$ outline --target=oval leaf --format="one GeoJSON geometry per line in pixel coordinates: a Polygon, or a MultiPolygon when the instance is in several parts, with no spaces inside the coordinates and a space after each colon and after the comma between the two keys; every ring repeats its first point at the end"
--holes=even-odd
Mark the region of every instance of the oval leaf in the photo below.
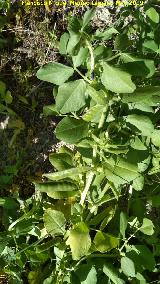
{"type": "Polygon", "coordinates": [[[84,173],[90,170],[92,168],[88,167],[76,167],[78,168],[73,168],[66,170],[58,172],[53,173],[43,174],[43,176],[44,176],[51,180],[55,181],[67,178],[70,178],[68,177],[75,179],[75,176],[80,175],[78,174],[84,173]]]}
{"type": "Polygon", "coordinates": [[[154,226],[151,220],[147,218],[144,218],[143,221],[143,223],[139,230],[143,233],[147,235],[152,235],[154,232],[154,226]]]}
{"type": "Polygon", "coordinates": [[[103,65],[103,72],[101,78],[102,83],[105,87],[107,89],[113,92],[118,93],[132,93],[136,88],[135,84],[132,82],[130,74],[119,69],[111,66],[105,63],[103,65]]]}
{"type": "Polygon", "coordinates": [[[94,239],[94,243],[97,250],[103,253],[104,252],[109,251],[114,248],[116,248],[119,244],[119,240],[115,237],[108,234],[104,233],[100,231],[98,232],[97,232],[95,237],[94,239]]]}
{"type": "Polygon", "coordinates": [[[72,76],[74,72],[73,68],[69,67],[59,63],[50,63],[40,68],[37,73],[37,78],[41,80],[49,82],[57,85],[61,85],[62,84],[66,81],[72,76]]]}
{"type": "Polygon", "coordinates": [[[86,85],[84,81],[85,80],[80,79],[75,81],[66,83],[59,87],[57,96],[56,97],[56,106],[57,110],[63,114],[71,112],[77,111],[85,105],[85,95],[86,85]]]}
{"type": "Polygon", "coordinates": [[[49,160],[50,162],[54,167],[55,168],[59,171],[63,171],[63,170],[71,168],[73,165],[72,159],[71,155],[70,155],[66,153],[53,153],[49,155],[49,160]]]}
{"type": "Polygon", "coordinates": [[[159,15],[156,10],[152,7],[150,8],[146,11],[146,14],[151,21],[155,23],[159,23],[159,15]]]}
{"type": "Polygon", "coordinates": [[[35,182],[35,189],[40,191],[43,192],[47,193],[48,196],[55,199],[62,199],[71,197],[77,194],[77,188],[75,184],[65,181],[67,182],[58,182],[42,183],[36,184],[35,182]]]}
{"type": "Polygon", "coordinates": [[[127,257],[122,257],[121,260],[121,268],[124,274],[129,277],[135,277],[135,267],[133,261],[127,257]]]}
{"type": "Polygon", "coordinates": [[[132,115],[128,115],[126,119],[126,123],[127,122],[133,125],[141,131],[142,135],[146,136],[150,136],[153,131],[154,131],[154,127],[150,118],[146,116],[134,114],[132,115]]]}
{"type": "Polygon", "coordinates": [[[156,147],[160,147],[160,130],[154,130],[154,132],[152,134],[151,138],[152,142],[156,147]]]}
{"type": "Polygon", "coordinates": [[[74,227],[69,233],[69,237],[67,240],[66,244],[70,246],[73,260],[77,260],[84,256],[88,254],[89,249],[91,245],[91,239],[89,234],[89,230],[87,226],[84,222],[79,222],[81,223],[77,223],[74,227]]]}
{"type": "Polygon", "coordinates": [[[103,271],[109,278],[110,279],[111,279],[114,284],[124,284],[125,282],[121,279],[118,277],[118,270],[117,270],[110,264],[106,263],[105,265],[104,263],[103,271]]]}
{"type": "Polygon", "coordinates": [[[59,211],[50,209],[47,209],[44,214],[43,220],[44,218],[44,224],[47,231],[50,234],[54,237],[56,235],[63,235],[65,231],[65,223],[66,221],[63,213],[59,211]]]}
{"type": "Polygon", "coordinates": [[[78,120],[74,118],[68,117],[64,117],[59,123],[56,128],[56,137],[61,140],[62,140],[67,143],[73,144],[78,142],[81,139],[87,136],[88,132],[88,123],[84,121],[81,119],[78,120]]]}

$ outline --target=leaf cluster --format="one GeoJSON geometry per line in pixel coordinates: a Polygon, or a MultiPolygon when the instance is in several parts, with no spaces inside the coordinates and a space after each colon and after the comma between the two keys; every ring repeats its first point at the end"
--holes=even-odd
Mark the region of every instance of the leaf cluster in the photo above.
{"type": "MultiPolygon", "coordinates": [[[[64,57],[66,64],[53,62],[41,67],[37,73],[37,78],[54,84],[53,93],[55,100],[55,104],[44,107],[44,115],[55,115],[62,118],[56,127],[55,133],[57,138],[66,144],[54,153],[50,153],[49,160],[53,167],[53,172],[45,173],[41,182],[35,182],[35,199],[28,199],[25,204],[15,202],[14,207],[18,206],[17,219],[12,212],[8,222],[8,235],[1,245],[2,265],[5,272],[9,274],[15,283],[22,283],[20,270],[29,263],[28,282],[32,284],[67,283],[113,283],[117,284],[130,283],[148,283],[159,276],[158,258],[160,254],[159,236],[160,232],[158,218],[153,218],[153,209],[160,207],[159,188],[160,156],[159,104],[160,98],[159,71],[157,64],[159,57],[159,15],[155,8],[147,3],[142,10],[133,11],[131,25],[125,25],[124,20],[130,16],[130,8],[124,8],[119,19],[114,26],[102,31],[91,32],[90,21],[94,15],[95,9],[87,10],[82,19],[70,18],[68,29],[61,37],[59,43],[59,52],[64,57]]],[[[5,198],[0,202],[7,213],[13,206],[13,200],[5,198]]],[[[0,237],[3,239],[3,232],[0,237]]]]}

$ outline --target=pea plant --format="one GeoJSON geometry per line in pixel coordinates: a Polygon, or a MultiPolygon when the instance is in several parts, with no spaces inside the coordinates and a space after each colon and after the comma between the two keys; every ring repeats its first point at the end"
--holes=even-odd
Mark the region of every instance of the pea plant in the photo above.
{"type": "MultiPolygon", "coordinates": [[[[160,151],[159,108],[160,96],[159,65],[160,44],[159,33],[160,29],[159,20],[159,15],[153,3],[146,3],[143,9],[134,11],[129,8],[123,8],[120,16],[113,26],[103,30],[92,30],[91,21],[96,9],[87,10],[82,19],[75,17],[69,18],[68,31],[61,36],[59,43],[59,52],[61,56],[61,63],[53,62],[41,67],[37,73],[37,78],[54,84],[53,93],[55,104],[44,106],[44,113],[53,116],[57,116],[60,122],[56,125],[55,136],[64,144],[57,151],[49,155],[49,160],[53,168],[53,172],[45,173],[42,181],[35,181],[35,195],[24,202],[20,200],[13,205],[18,207],[16,215],[10,209],[10,200],[6,199],[2,206],[10,213],[6,227],[8,232],[1,245],[3,270],[6,274],[10,275],[12,283],[22,283],[22,276],[27,278],[29,283],[58,284],[76,283],[80,284],[113,283],[117,284],[130,283],[159,283],[160,268],[158,260],[160,255],[159,226],[160,217],[158,209],[160,205],[159,188],[160,174],[160,151]]],[[[4,239],[4,233],[0,233],[0,239],[4,239]]]]}

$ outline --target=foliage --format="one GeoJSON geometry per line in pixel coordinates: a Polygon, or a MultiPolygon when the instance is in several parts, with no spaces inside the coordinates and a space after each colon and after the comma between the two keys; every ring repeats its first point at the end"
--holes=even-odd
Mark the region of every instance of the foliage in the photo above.
{"type": "Polygon", "coordinates": [[[62,117],[56,128],[56,137],[66,143],[56,153],[52,153],[49,158],[50,162],[54,168],[53,173],[47,173],[43,175],[43,182],[35,182],[35,196],[23,202],[5,197],[0,201],[3,209],[3,225],[6,231],[0,234],[1,243],[0,248],[2,270],[11,277],[10,283],[23,283],[22,278],[25,269],[25,276],[30,284],[39,283],[47,284],[52,283],[113,283],[117,284],[130,283],[149,283],[154,280],[158,281],[159,273],[158,259],[160,254],[159,233],[160,235],[159,220],[153,216],[153,209],[160,206],[159,187],[160,158],[159,153],[160,142],[159,133],[159,111],[160,91],[158,62],[159,58],[159,16],[153,5],[146,3],[144,10],[131,10],[127,8],[122,9],[121,16],[114,26],[103,31],[91,32],[90,21],[94,14],[94,9],[88,10],[82,19],[71,18],[68,27],[68,31],[61,36],[59,44],[59,53],[65,57],[65,65],[53,62],[41,68],[37,73],[38,78],[54,84],[53,94],[55,98],[55,105],[45,106],[44,112],[62,117]],[[131,11],[133,12],[130,25],[125,23],[130,15],[131,11]]]}

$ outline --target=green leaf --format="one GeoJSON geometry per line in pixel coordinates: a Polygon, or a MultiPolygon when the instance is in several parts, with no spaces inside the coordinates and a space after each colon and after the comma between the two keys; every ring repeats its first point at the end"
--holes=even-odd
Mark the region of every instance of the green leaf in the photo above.
{"type": "Polygon", "coordinates": [[[135,277],[135,269],[134,262],[132,260],[125,256],[126,257],[122,257],[121,260],[121,268],[124,274],[129,277],[135,277]]]}
{"type": "Polygon", "coordinates": [[[77,189],[77,186],[73,183],[66,181],[62,181],[60,182],[56,182],[40,183],[35,183],[36,189],[41,191],[42,192],[51,193],[51,192],[68,191],[73,191],[77,189]]]}
{"type": "Polygon", "coordinates": [[[51,277],[46,278],[43,283],[44,284],[53,284],[53,280],[54,282],[53,276],[49,276],[51,277]]]}
{"type": "Polygon", "coordinates": [[[31,218],[27,218],[29,219],[22,220],[19,222],[14,226],[16,233],[16,235],[24,235],[29,233],[33,228],[33,226],[34,226],[31,218]]]}
{"type": "Polygon", "coordinates": [[[120,58],[124,63],[123,65],[127,72],[128,72],[132,75],[137,76],[147,77],[148,78],[152,76],[155,72],[155,68],[154,61],[149,59],[140,58],[130,55],[132,54],[126,53],[122,53],[120,57],[120,58]]]}
{"type": "Polygon", "coordinates": [[[74,225],[73,229],[70,230],[68,240],[67,238],[66,244],[70,246],[73,260],[78,260],[82,257],[86,255],[87,255],[91,245],[91,239],[89,234],[89,230],[87,226],[84,222],[81,222],[74,225]]]}
{"type": "Polygon", "coordinates": [[[153,108],[144,104],[140,103],[135,103],[133,104],[129,104],[129,109],[131,110],[136,109],[140,110],[144,112],[149,112],[154,113],[154,112],[153,108]]]}
{"type": "Polygon", "coordinates": [[[103,271],[114,284],[124,284],[125,282],[121,279],[118,277],[118,273],[116,269],[112,266],[109,264],[105,264],[103,267],[103,271]]]}
{"type": "Polygon", "coordinates": [[[48,64],[40,68],[37,73],[37,78],[41,80],[49,82],[57,85],[61,85],[62,84],[66,81],[72,76],[74,72],[73,68],[67,66],[59,63],[48,63],[48,64]]]}
{"type": "Polygon", "coordinates": [[[88,171],[92,169],[89,167],[85,167],[86,166],[82,167],[73,168],[66,170],[53,173],[43,174],[43,176],[44,176],[51,180],[56,181],[63,179],[71,177],[70,178],[74,177],[73,178],[73,179],[80,174],[88,172],[88,171]]]}
{"type": "Polygon", "coordinates": [[[125,230],[126,232],[128,222],[126,213],[122,212],[120,214],[120,232],[123,238],[124,240],[125,238],[125,230]]]}
{"type": "Polygon", "coordinates": [[[154,232],[154,226],[151,220],[147,218],[144,218],[143,221],[142,225],[139,229],[141,232],[147,235],[152,235],[154,232]]]}
{"type": "Polygon", "coordinates": [[[139,280],[139,284],[146,284],[147,283],[145,279],[141,273],[140,275],[139,271],[136,275],[136,279],[139,280]]]}
{"type": "Polygon", "coordinates": [[[160,87],[158,86],[148,86],[150,87],[145,87],[139,88],[132,94],[127,94],[123,95],[122,100],[125,103],[142,103],[149,106],[157,106],[159,102],[160,98],[160,87]]]}
{"type": "Polygon", "coordinates": [[[151,140],[153,144],[157,147],[160,147],[160,130],[154,130],[154,131],[151,136],[151,140]]]}
{"type": "Polygon", "coordinates": [[[71,54],[71,56],[73,52],[80,40],[81,36],[81,34],[77,32],[76,33],[72,31],[70,31],[70,36],[67,47],[67,53],[71,54]]]}
{"type": "Polygon", "coordinates": [[[107,92],[106,94],[103,90],[98,91],[94,89],[94,88],[89,85],[88,84],[86,92],[93,100],[94,101],[99,105],[104,105],[105,107],[107,102],[106,101],[107,92]]]}
{"type": "Polygon", "coordinates": [[[97,250],[103,253],[104,252],[112,250],[112,249],[117,247],[119,244],[119,240],[115,237],[108,234],[104,233],[100,231],[98,232],[97,232],[95,236],[93,241],[97,250]]]}
{"type": "Polygon", "coordinates": [[[126,160],[118,157],[116,161],[112,159],[108,159],[108,163],[105,163],[104,171],[108,180],[109,180],[115,184],[115,186],[128,183],[132,181],[138,177],[140,175],[138,171],[138,167],[137,165],[126,160]]]}
{"type": "Polygon", "coordinates": [[[109,28],[106,30],[107,31],[102,32],[98,30],[96,31],[95,38],[98,39],[108,40],[111,39],[114,34],[118,34],[119,32],[113,27],[109,28]]]}
{"type": "Polygon", "coordinates": [[[97,9],[93,8],[92,9],[88,9],[85,13],[83,17],[82,24],[82,29],[84,29],[88,24],[93,17],[95,13],[95,10],[97,9]]]}
{"type": "Polygon", "coordinates": [[[112,49],[109,47],[107,47],[103,45],[100,45],[96,47],[93,51],[95,62],[97,62],[98,64],[99,60],[102,60],[110,58],[112,55],[112,49]]]}
{"type": "Polygon", "coordinates": [[[6,89],[6,84],[2,81],[0,81],[0,96],[1,94],[4,98],[5,95],[6,89]]]}
{"type": "Polygon", "coordinates": [[[151,197],[148,199],[149,204],[153,207],[157,207],[156,208],[160,207],[160,196],[158,195],[151,197]]]}
{"type": "Polygon", "coordinates": [[[159,15],[156,10],[152,7],[150,8],[146,11],[146,14],[151,21],[155,23],[159,23],[159,15]]]}
{"type": "Polygon", "coordinates": [[[52,235],[54,238],[57,235],[63,235],[65,232],[65,223],[66,221],[63,213],[59,211],[54,210],[49,208],[45,210],[44,216],[43,218],[45,227],[48,233],[52,235]]]}
{"type": "Polygon", "coordinates": [[[137,245],[133,246],[127,246],[127,251],[126,256],[130,258],[134,263],[137,272],[138,271],[141,273],[146,269],[150,271],[153,271],[154,268],[156,263],[152,252],[151,252],[147,246],[143,245],[137,245]]]}
{"type": "Polygon", "coordinates": [[[80,19],[76,16],[71,16],[73,17],[69,17],[68,22],[68,26],[67,28],[70,33],[75,32],[73,33],[78,33],[80,31],[81,27],[81,20],[78,20],[80,19]]]}
{"type": "Polygon", "coordinates": [[[74,67],[78,67],[84,63],[84,61],[85,63],[88,55],[88,49],[86,48],[81,47],[77,55],[73,56],[72,55],[72,59],[74,67]]]}
{"type": "Polygon", "coordinates": [[[77,270],[75,272],[79,279],[81,284],[97,284],[97,274],[96,270],[94,266],[91,266],[87,264],[81,264],[77,270]]]}
{"type": "Polygon", "coordinates": [[[115,212],[114,208],[110,207],[108,207],[101,212],[93,217],[89,223],[91,225],[97,225],[103,221],[103,220],[107,218],[109,221],[111,217],[112,218],[115,212]]]}
{"type": "Polygon", "coordinates": [[[143,151],[147,149],[145,145],[144,145],[140,139],[141,138],[138,138],[137,136],[132,139],[134,140],[131,140],[131,142],[130,146],[134,149],[138,150],[142,150],[143,151]]]}
{"type": "Polygon", "coordinates": [[[135,84],[133,83],[131,79],[131,75],[129,73],[125,72],[118,68],[113,67],[105,63],[103,63],[103,72],[101,78],[102,83],[105,87],[107,89],[113,92],[118,93],[132,93],[136,88],[135,84]]]}
{"type": "Polygon", "coordinates": [[[158,50],[158,46],[154,40],[145,40],[143,44],[143,47],[146,49],[148,49],[152,51],[153,52],[159,51],[158,50]]]}
{"type": "Polygon", "coordinates": [[[142,134],[142,135],[147,136],[151,136],[152,132],[154,131],[154,127],[150,118],[146,116],[142,115],[132,114],[133,115],[128,115],[126,119],[126,123],[127,122],[135,126],[142,134]]]}
{"type": "Polygon", "coordinates": [[[160,166],[155,166],[148,171],[148,175],[152,175],[156,174],[160,172],[160,166]]]}
{"type": "Polygon", "coordinates": [[[35,183],[35,189],[41,191],[39,192],[43,192],[47,193],[48,196],[55,199],[60,199],[67,198],[73,196],[77,193],[77,186],[73,183],[65,181],[61,182],[57,182],[39,183],[35,183]]]}
{"type": "Polygon", "coordinates": [[[133,188],[137,191],[141,191],[143,189],[144,185],[144,177],[142,176],[137,177],[134,181],[133,179],[133,188]]]}
{"type": "Polygon", "coordinates": [[[58,112],[56,108],[55,104],[51,104],[53,105],[47,105],[43,107],[43,114],[47,116],[52,115],[50,116],[57,115],[58,115],[58,112]]]}
{"type": "Polygon", "coordinates": [[[59,123],[56,128],[56,137],[61,140],[67,143],[73,144],[78,142],[81,139],[87,136],[88,132],[88,123],[84,121],[81,119],[78,120],[74,118],[68,117],[64,117],[59,123]]]}
{"type": "Polygon", "coordinates": [[[99,121],[104,109],[104,106],[102,105],[98,105],[98,104],[92,107],[84,114],[82,118],[84,118],[82,119],[88,122],[92,122],[99,123],[99,121]]]}
{"type": "Polygon", "coordinates": [[[116,50],[120,50],[122,51],[129,47],[131,44],[131,43],[127,35],[125,34],[118,34],[115,39],[114,45],[114,49],[116,50]]]}
{"type": "MultiPolygon", "coordinates": [[[[112,207],[114,208],[108,207],[107,210],[108,208],[108,213],[106,217],[104,219],[100,225],[99,229],[103,231],[111,220],[112,220],[115,214],[116,208],[112,207]]],[[[103,195],[105,196],[101,199],[102,205],[104,200],[105,203],[105,199],[107,202],[107,195],[103,195]]],[[[109,195],[108,198],[109,200],[109,195]]]]}
{"type": "Polygon", "coordinates": [[[76,81],[66,83],[59,87],[57,96],[56,97],[56,107],[59,112],[63,114],[71,112],[77,111],[85,105],[85,97],[86,85],[84,81],[85,80],[79,79],[81,80],[74,80],[76,81]]]}
{"type": "Polygon", "coordinates": [[[18,204],[15,199],[7,197],[2,197],[4,198],[0,198],[0,206],[8,210],[11,209],[12,209],[12,210],[17,208],[18,206],[19,208],[18,204]]]}
{"type": "Polygon", "coordinates": [[[12,96],[10,91],[8,90],[5,95],[4,97],[6,105],[7,104],[11,104],[13,100],[12,96]]]}
{"type": "Polygon", "coordinates": [[[68,169],[73,167],[73,164],[71,155],[70,155],[66,153],[53,153],[49,155],[49,160],[53,167],[59,171],[64,171],[62,170],[68,169]]]}
{"type": "Polygon", "coordinates": [[[60,39],[59,46],[59,50],[60,54],[67,54],[67,45],[69,38],[69,34],[68,33],[64,33],[61,37],[60,39]]]}
{"type": "Polygon", "coordinates": [[[160,30],[160,25],[157,25],[154,31],[154,39],[155,41],[159,46],[160,42],[160,36],[159,38],[160,30]]]}

